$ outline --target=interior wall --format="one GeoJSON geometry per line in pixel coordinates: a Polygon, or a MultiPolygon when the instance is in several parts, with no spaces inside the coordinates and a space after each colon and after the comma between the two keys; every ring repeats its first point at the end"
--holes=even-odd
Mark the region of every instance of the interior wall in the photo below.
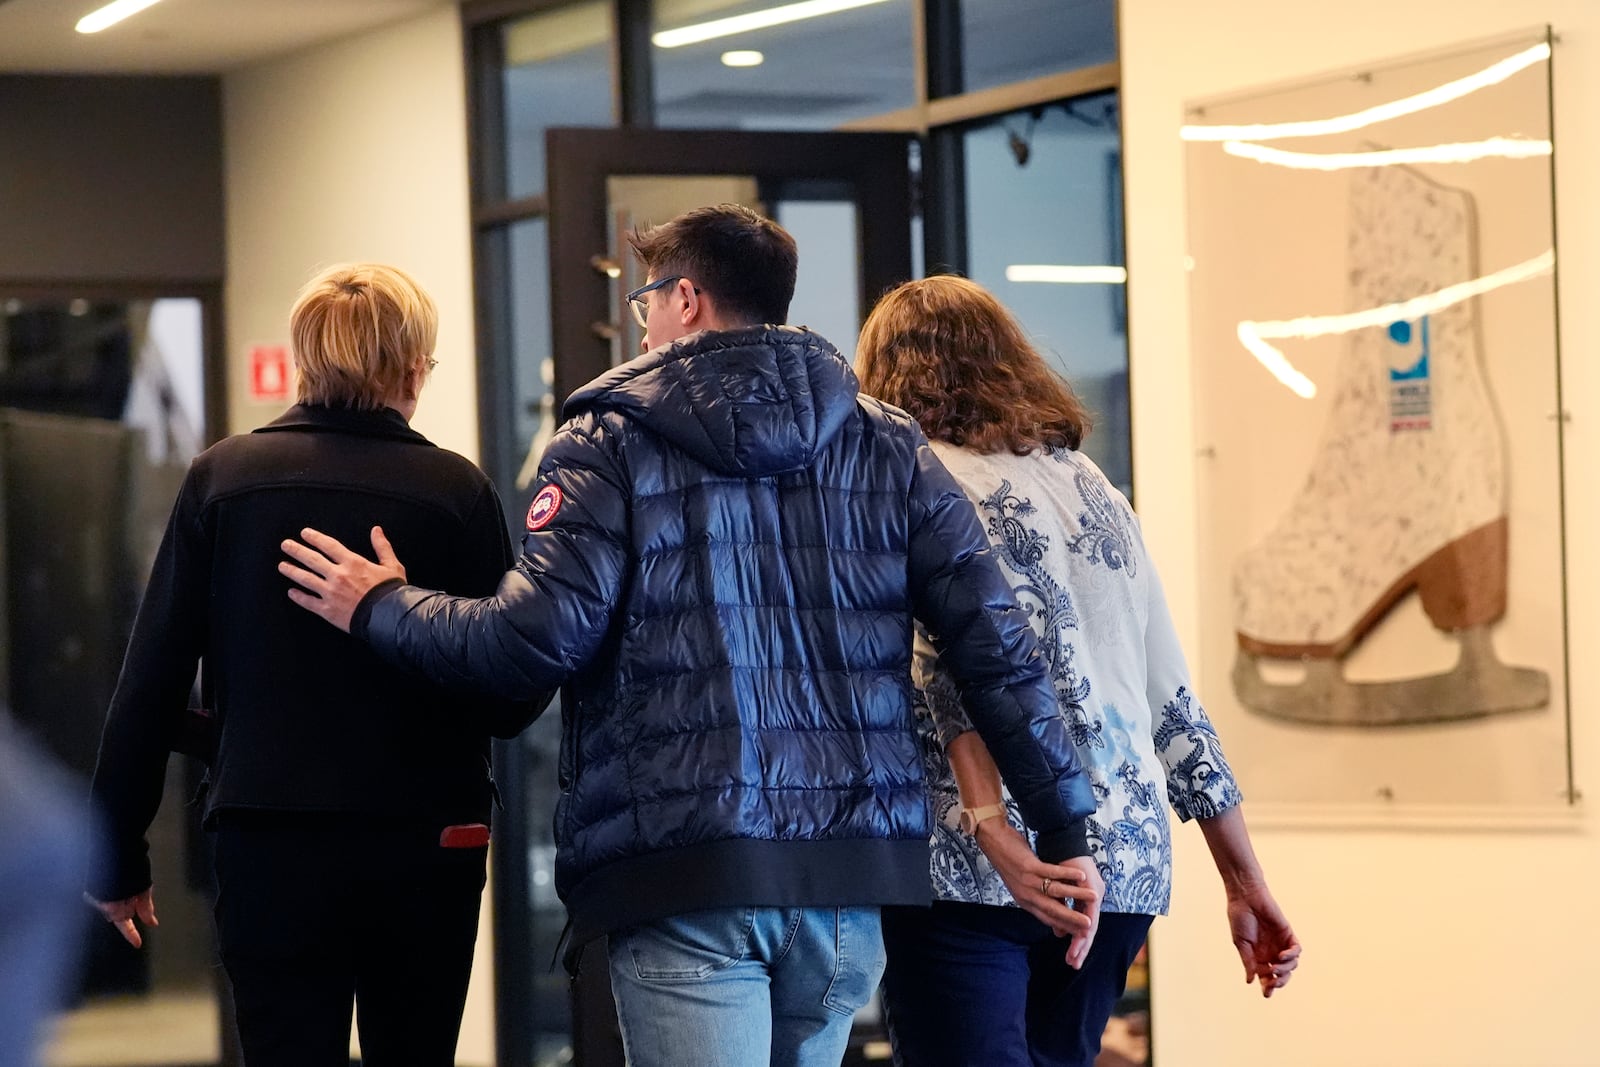
{"type": "Polygon", "coordinates": [[[475,459],[478,448],[465,89],[459,15],[451,4],[422,17],[227,74],[223,83],[227,209],[227,284],[230,429],[237,433],[271,420],[283,405],[254,403],[249,396],[249,348],[256,343],[287,343],[287,316],[299,287],[318,269],[341,261],[372,260],[396,265],[414,276],[439,307],[440,325],[436,369],[421,398],[415,426],[438,444],[475,459]]]}
{"type": "Polygon", "coordinates": [[[223,233],[219,85],[214,77],[119,77],[0,75],[0,279],[27,282],[209,282],[221,278],[223,233]]]}
{"type": "MultiPolygon", "coordinates": [[[[1240,1062],[1397,1065],[1574,1065],[1600,1062],[1588,1032],[1589,963],[1600,953],[1600,928],[1584,917],[1583,890],[1600,876],[1594,813],[1581,805],[1570,820],[1490,826],[1286,820],[1256,827],[1255,841],[1269,878],[1306,948],[1301,970],[1286,991],[1267,1002],[1245,984],[1228,936],[1222,894],[1197,831],[1180,831],[1173,911],[1152,934],[1155,1058],[1163,1067],[1240,1062]]],[[[1589,412],[1600,394],[1600,369],[1587,356],[1600,342],[1591,294],[1600,283],[1594,238],[1600,223],[1590,191],[1600,182],[1600,152],[1589,133],[1600,118],[1600,7],[1587,0],[1349,0],[1337,5],[1278,0],[1126,0],[1120,6],[1125,143],[1135,477],[1146,536],[1160,564],[1181,634],[1191,651],[1199,644],[1197,574],[1227,562],[1199,558],[1192,519],[1197,512],[1195,416],[1189,351],[1184,152],[1178,133],[1187,102],[1550,24],[1561,37],[1554,56],[1559,273],[1565,407],[1574,414],[1567,431],[1566,523],[1574,756],[1580,790],[1595,764],[1600,737],[1584,713],[1600,696],[1600,671],[1584,651],[1600,639],[1597,561],[1589,546],[1600,542],[1600,503],[1587,491],[1586,458],[1597,448],[1589,412]]],[[[1226,677],[1200,676],[1199,693],[1229,684],[1226,677]]],[[[1236,766],[1248,799],[1251,767],[1236,766]]]]}
{"type": "MultiPolygon", "coordinates": [[[[287,343],[287,317],[298,289],[317,268],[338,262],[368,260],[391,263],[414,275],[439,309],[438,367],[425,387],[413,425],[436,443],[476,460],[478,447],[465,88],[459,15],[448,3],[418,18],[227,74],[223,83],[224,146],[227,205],[227,342],[230,432],[243,432],[273,419],[285,405],[250,400],[249,349],[255,343],[287,343]]],[[[493,1063],[493,1012],[490,892],[485,892],[478,950],[457,1059],[463,1065],[493,1063]]]]}

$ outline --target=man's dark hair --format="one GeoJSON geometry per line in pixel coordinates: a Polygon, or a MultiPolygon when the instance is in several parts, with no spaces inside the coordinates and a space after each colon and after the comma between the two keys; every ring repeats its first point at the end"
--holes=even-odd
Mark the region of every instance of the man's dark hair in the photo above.
{"type": "Polygon", "coordinates": [[[630,236],[631,247],[654,279],[679,275],[710,294],[725,317],[745,324],[786,322],[796,282],[798,254],[794,239],[780,225],[737,203],[696,208],[668,222],[630,236]]]}

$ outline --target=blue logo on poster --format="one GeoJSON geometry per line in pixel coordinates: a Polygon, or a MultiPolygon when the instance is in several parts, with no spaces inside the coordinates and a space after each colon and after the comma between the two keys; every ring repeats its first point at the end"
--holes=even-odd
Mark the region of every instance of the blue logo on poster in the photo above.
{"type": "Polygon", "coordinates": [[[1400,370],[1388,368],[1390,403],[1390,432],[1399,432],[1431,429],[1431,383],[1429,367],[1431,352],[1430,317],[1425,315],[1418,322],[1419,329],[1415,329],[1410,321],[1398,321],[1389,325],[1387,332],[1390,340],[1401,347],[1410,348],[1415,340],[1419,342],[1414,361],[1400,370]]]}

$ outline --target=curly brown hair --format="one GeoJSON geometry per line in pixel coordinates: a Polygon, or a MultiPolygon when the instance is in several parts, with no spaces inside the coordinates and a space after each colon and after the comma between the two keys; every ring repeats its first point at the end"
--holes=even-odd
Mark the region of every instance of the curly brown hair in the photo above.
{"type": "Polygon", "coordinates": [[[1078,449],[1091,427],[1090,415],[1069,384],[1048,366],[1014,317],[985,287],[957,276],[936,276],[901,284],[879,300],[860,332],[855,368],[864,392],[905,410],[919,422],[928,437],[987,454],[1006,450],[1022,456],[1042,447],[1078,449]]]}

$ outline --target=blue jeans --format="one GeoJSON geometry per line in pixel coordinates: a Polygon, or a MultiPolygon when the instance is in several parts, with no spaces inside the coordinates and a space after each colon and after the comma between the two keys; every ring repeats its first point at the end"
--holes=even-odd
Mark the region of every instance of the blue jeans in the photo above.
{"type": "Polygon", "coordinates": [[[711,910],[678,916],[613,933],[608,941],[611,977],[629,1067],[838,1067],[846,1049],[853,1017],[874,995],[885,964],[879,908],[750,907],[711,910]]]}

